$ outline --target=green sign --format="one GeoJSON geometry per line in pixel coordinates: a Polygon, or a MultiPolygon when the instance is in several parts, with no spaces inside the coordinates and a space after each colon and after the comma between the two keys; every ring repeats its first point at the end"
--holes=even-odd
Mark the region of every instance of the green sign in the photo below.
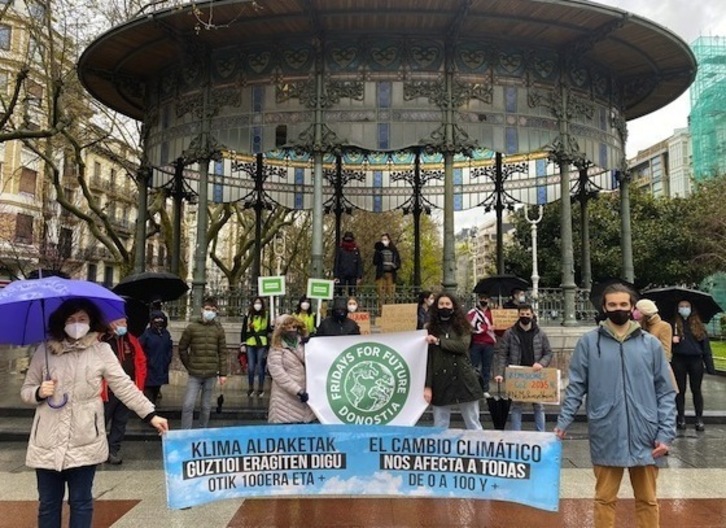
{"type": "Polygon", "coordinates": [[[307,292],[307,296],[311,299],[316,299],[327,300],[333,298],[334,286],[334,281],[321,279],[308,279],[307,292]]]}
{"type": "Polygon", "coordinates": [[[343,423],[374,424],[387,424],[397,416],[405,404],[410,390],[411,376],[407,363],[397,351],[383,344],[374,342],[364,342],[352,346],[342,352],[333,362],[328,372],[326,383],[326,391],[329,404],[333,412],[343,423]]]}
{"type": "Polygon", "coordinates": [[[272,276],[270,277],[258,277],[258,291],[260,296],[265,297],[281,296],[285,294],[285,276],[272,276]]]}

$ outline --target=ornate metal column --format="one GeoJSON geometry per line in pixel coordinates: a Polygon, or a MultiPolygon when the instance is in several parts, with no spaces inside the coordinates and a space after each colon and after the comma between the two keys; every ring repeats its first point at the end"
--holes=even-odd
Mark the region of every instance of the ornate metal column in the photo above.
{"type": "Polygon", "coordinates": [[[181,233],[182,217],[183,201],[187,196],[184,190],[184,183],[183,178],[184,164],[182,158],[178,158],[175,163],[175,171],[171,189],[168,195],[172,198],[173,208],[172,214],[173,218],[173,223],[171,265],[171,273],[178,275],[180,271],[181,251],[181,233]]]}
{"type": "Polygon", "coordinates": [[[391,181],[405,181],[411,185],[412,191],[412,196],[400,206],[404,215],[411,213],[413,215],[414,251],[413,284],[416,289],[421,289],[421,215],[424,213],[430,215],[434,205],[423,196],[423,187],[432,179],[441,179],[444,174],[440,171],[428,171],[422,175],[421,166],[421,157],[422,149],[418,147],[415,151],[414,166],[413,174],[409,171],[402,171],[391,174],[391,181]]]}
{"type": "Polygon", "coordinates": [[[630,211],[629,184],[631,179],[630,173],[624,171],[619,171],[617,176],[620,188],[620,205],[621,227],[621,244],[622,266],[622,278],[631,283],[634,283],[634,271],[632,247],[632,237],[630,211]]]}
{"type": "Polygon", "coordinates": [[[136,231],[135,235],[136,241],[136,246],[134,266],[134,273],[142,273],[145,269],[146,239],[146,229],[148,206],[148,189],[150,181],[150,167],[142,165],[137,172],[138,192],[138,211],[136,223],[136,231]]]}
{"type": "Polygon", "coordinates": [[[589,212],[588,205],[589,201],[597,198],[598,194],[601,189],[592,182],[588,176],[588,167],[592,165],[589,161],[585,161],[579,167],[578,179],[575,190],[575,196],[580,205],[581,257],[581,287],[586,290],[590,291],[592,284],[591,258],[590,245],[589,220],[589,212]]]}
{"type": "Polygon", "coordinates": [[[361,171],[343,171],[342,164],[342,154],[336,154],[336,166],[334,171],[325,171],[325,177],[329,184],[333,189],[333,196],[323,204],[325,214],[329,214],[332,212],[335,216],[335,244],[337,248],[340,244],[341,240],[341,230],[342,214],[352,215],[353,211],[353,204],[345,198],[344,190],[345,186],[351,181],[365,181],[365,174],[361,171]]]}
{"type": "Polygon", "coordinates": [[[313,143],[313,204],[312,227],[312,243],[310,276],[314,278],[320,278],[324,276],[323,261],[323,142],[323,96],[324,74],[324,60],[321,40],[316,38],[317,42],[315,69],[315,99],[313,143]]]}

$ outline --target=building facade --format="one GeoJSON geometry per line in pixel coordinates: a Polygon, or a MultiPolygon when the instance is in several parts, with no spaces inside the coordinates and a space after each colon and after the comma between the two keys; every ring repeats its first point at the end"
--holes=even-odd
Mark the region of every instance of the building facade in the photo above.
{"type": "Polygon", "coordinates": [[[691,193],[692,181],[691,140],[688,128],[682,128],[674,131],[673,135],[638,152],[637,156],[627,160],[634,187],[645,190],[656,197],[666,197],[670,198],[687,196],[691,193]]]}

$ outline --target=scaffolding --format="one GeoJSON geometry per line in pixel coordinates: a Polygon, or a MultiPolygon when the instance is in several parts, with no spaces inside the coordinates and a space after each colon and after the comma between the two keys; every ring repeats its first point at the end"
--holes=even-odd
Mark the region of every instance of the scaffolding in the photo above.
{"type": "Polygon", "coordinates": [[[702,180],[713,176],[726,174],[726,37],[712,36],[701,36],[691,46],[698,63],[698,71],[695,81],[690,89],[690,102],[691,106],[690,123],[692,142],[693,173],[696,180],[702,180]]]}

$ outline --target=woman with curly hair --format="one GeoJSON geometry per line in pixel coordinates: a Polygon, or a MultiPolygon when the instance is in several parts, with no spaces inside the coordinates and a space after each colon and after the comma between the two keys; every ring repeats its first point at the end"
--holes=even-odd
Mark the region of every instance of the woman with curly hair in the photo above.
{"type": "Polygon", "coordinates": [[[703,419],[704,402],[701,387],[704,371],[710,374],[716,374],[711,350],[705,326],[696,310],[689,301],[683,300],[678,303],[677,311],[673,323],[673,343],[671,364],[678,387],[678,392],[676,396],[677,418],[677,429],[686,429],[685,410],[685,393],[687,385],[689,379],[696,418],[695,430],[700,432],[705,430],[703,419]]]}
{"type": "Polygon", "coordinates": [[[469,348],[471,337],[471,326],[456,299],[448,293],[440,293],[430,308],[430,316],[427,328],[428,356],[424,399],[433,406],[434,426],[448,428],[452,409],[457,405],[467,428],[481,430],[479,401],[484,395],[478,380],[478,376],[469,358],[469,348]]]}
{"type": "Polygon", "coordinates": [[[315,420],[315,415],[307,403],[308,399],[306,384],[304,341],[307,332],[304,323],[294,316],[288,315],[282,315],[276,320],[275,329],[272,335],[267,365],[272,379],[268,418],[268,423],[308,423],[315,420]]]}

